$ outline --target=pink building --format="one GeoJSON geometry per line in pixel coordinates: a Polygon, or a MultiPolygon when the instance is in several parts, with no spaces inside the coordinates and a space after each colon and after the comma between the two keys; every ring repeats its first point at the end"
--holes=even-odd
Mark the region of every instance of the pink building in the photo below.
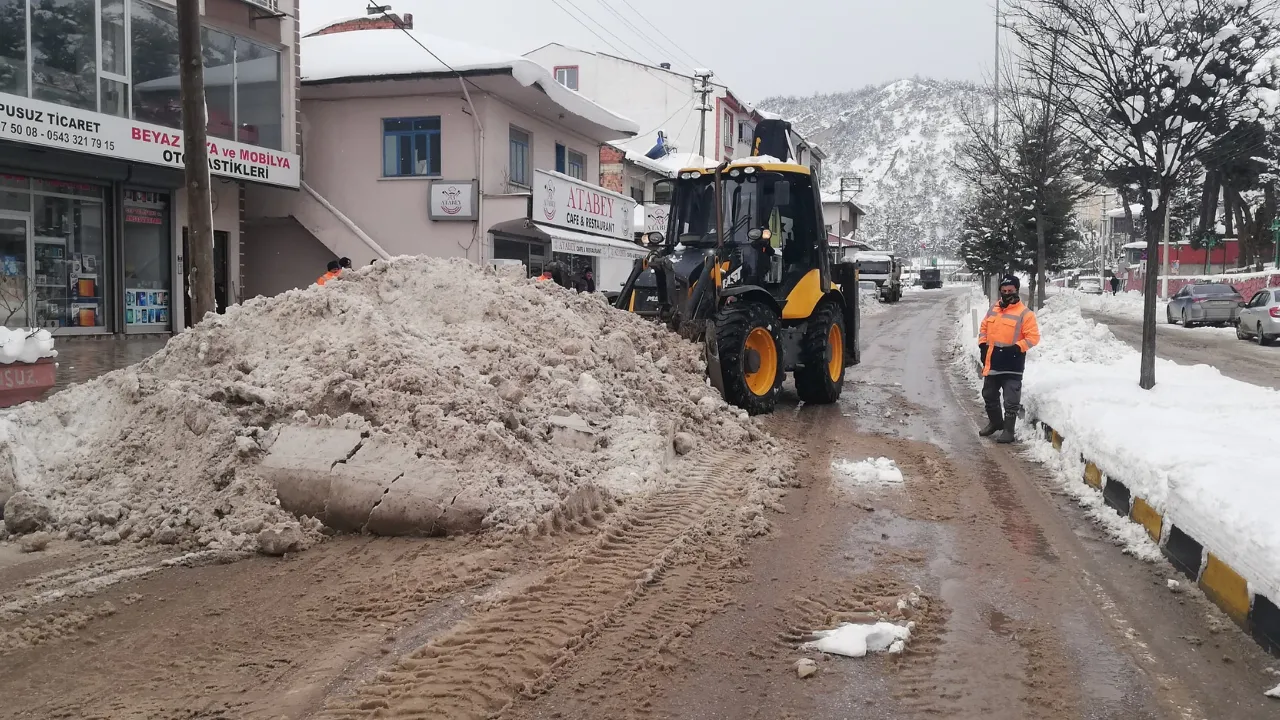
{"type": "Polygon", "coordinates": [[[417,254],[468,258],[476,262],[520,261],[534,274],[555,256],[580,273],[592,269],[602,290],[629,270],[632,257],[643,253],[631,240],[635,200],[600,188],[599,148],[608,141],[636,135],[636,124],[557,83],[551,71],[528,59],[432,36],[412,29],[410,15],[400,22],[362,18],[335,23],[302,37],[301,107],[303,172],[301,191],[262,194],[247,208],[246,289],[250,295],[268,295],[311,283],[333,257],[348,256],[358,267],[379,258],[417,254]],[[568,203],[585,202],[577,211],[568,203]]]}

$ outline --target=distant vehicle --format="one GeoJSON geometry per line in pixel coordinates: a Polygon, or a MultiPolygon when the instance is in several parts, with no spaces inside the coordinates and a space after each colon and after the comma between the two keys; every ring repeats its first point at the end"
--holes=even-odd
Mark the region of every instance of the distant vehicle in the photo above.
{"type": "Polygon", "coordinates": [[[921,284],[924,289],[934,289],[941,288],[943,285],[941,274],[941,270],[937,268],[923,268],[920,272],[920,280],[921,284]]]}
{"type": "Polygon", "coordinates": [[[1243,299],[1236,289],[1229,284],[1205,282],[1186,285],[1171,298],[1167,306],[1167,323],[1172,324],[1181,324],[1186,328],[1207,324],[1223,327],[1236,322],[1239,316],[1243,299]]]}
{"type": "Polygon", "coordinates": [[[1280,290],[1266,289],[1257,292],[1239,312],[1236,328],[1237,337],[1243,340],[1252,339],[1260,345],[1266,345],[1280,337],[1280,290]]]}
{"type": "Polygon", "coordinates": [[[1091,278],[1081,278],[1076,285],[1077,290],[1085,294],[1089,294],[1100,295],[1104,294],[1104,290],[1101,284],[1097,279],[1091,278]]]}

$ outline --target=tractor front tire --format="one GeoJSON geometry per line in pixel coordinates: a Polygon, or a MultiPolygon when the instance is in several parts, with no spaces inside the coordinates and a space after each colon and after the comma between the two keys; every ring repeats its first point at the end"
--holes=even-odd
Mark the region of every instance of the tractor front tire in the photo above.
{"type": "Polygon", "coordinates": [[[808,321],[800,352],[800,367],[795,370],[794,376],[797,393],[801,400],[810,404],[830,404],[837,401],[843,389],[845,369],[844,359],[847,339],[843,314],[836,303],[824,300],[816,309],[808,321]]]}
{"type": "Polygon", "coordinates": [[[780,321],[773,309],[762,303],[749,301],[737,301],[727,305],[719,312],[716,322],[716,329],[725,399],[729,403],[745,410],[751,415],[767,414],[775,410],[783,372],[781,358],[780,321]]]}

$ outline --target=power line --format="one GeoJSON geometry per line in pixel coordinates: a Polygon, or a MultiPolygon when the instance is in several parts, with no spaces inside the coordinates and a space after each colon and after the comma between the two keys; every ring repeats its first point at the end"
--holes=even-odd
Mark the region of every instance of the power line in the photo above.
{"type": "MultiPolygon", "coordinates": [[[[607,45],[616,51],[612,44],[607,41],[584,22],[579,16],[586,14],[572,0],[550,0],[555,5],[607,45]],[[563,1],[577,11],[579,15],[570,12],[560,3],[563,1]]],[[[593,20],[598,27],[636,55],[652,65],[657,65],[652,59],[629,44],[602,24],[593,20]]]]}
{"type": "Polygon", "coordinates": [[[622,0],[622,2],[647,24],[651,27],[674,48],[686,57],[693,63],[695,67],[706,67],[706,65],[700,62],[664,33],[644,15],[637,10],[628,0],[622,0]]]}

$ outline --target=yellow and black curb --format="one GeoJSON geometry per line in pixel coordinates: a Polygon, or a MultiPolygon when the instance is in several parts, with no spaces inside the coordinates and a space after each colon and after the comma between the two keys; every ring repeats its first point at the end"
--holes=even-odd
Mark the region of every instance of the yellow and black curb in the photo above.
{"type": "MultiPolygon", "coordinates": [[[[1248,580],[1207,547],[1193,538],[1142,498],[1134,495],[1122,481],[1105,475],[1096,464],[1081,456],[1085,466],[1082,481],[1101,492],[1105,503],[1119,514],[1142,526],[1173,566],[1201,588],[1206,597],[1271,653],[1280,655],[1280,612],[1276,600],[1259,593],[1250,593],[1248,580]]],[[[1045,423],[1032,420],[1042,431],[1045,439],[1058,451],[1062,450],[1064,439],[1062,435],[1045,423]]]]}

